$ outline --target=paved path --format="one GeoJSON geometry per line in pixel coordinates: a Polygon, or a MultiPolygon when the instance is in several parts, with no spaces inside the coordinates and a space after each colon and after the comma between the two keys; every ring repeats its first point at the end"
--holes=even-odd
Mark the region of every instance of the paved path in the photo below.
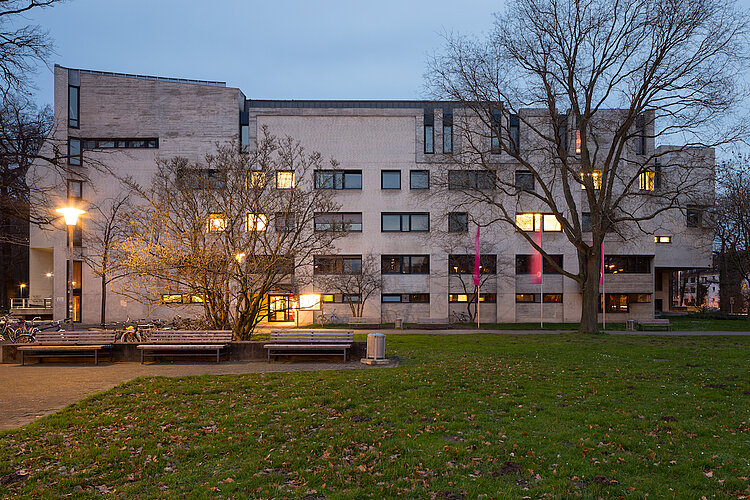
{"type": "MultiPolygon", "coordinates": [[[[460,335],[483,334],[512,335],[534,335],[576,333],[574,330],[518,330],[484,329],[455,329],[445,330],[431,329],[427,330],[413,329],[408,329],[404,330],[398,329],[359,329],[354,332],[361,333],[365,334],[373,332],[379,332],[388,335],[409,335],[413,334],[428,335],[460,335]]],[[[604,333],[616,335],[655,336],[750,336],[750,331],[684,331],[680,330],[670,331],[638,331],[608,330],[604,333]]]]}
{"type": "Polygon", "coordinates": [[[345,363],[311,362],[277,363],[251,362],[208,364],[147,364],[120,362],[111,364],[91,365],[40,364],[23,366],[10,364],[0,364],[0,429],[9,429],[19,427],[46,415],[53,413],[91,394],[109,389],[123,382],[142,376],[163,376],[172,377],[209,374],[223,375],[229,374],[330,370],[371,369],[357,361],[345,363]]]}

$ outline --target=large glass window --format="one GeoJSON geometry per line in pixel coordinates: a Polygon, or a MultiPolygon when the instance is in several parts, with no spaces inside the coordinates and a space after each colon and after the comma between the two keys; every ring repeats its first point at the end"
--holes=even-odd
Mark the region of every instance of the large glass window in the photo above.
{"type": "Polygon", "coordinates": [[[79,128],[80,102],[80,86],[69,86],[69,97],[68,102],[69,106],[68,113],[69,123],[69,127],[75,128],[79,128]]]}
{"type": "Polygon", "coordinates": [[[362,232],[362,213],[331,213],[317,213],[314,218],[314,227],[315,231],[350,232],[362,232]]]}
{"type": "MultiPolygon", "coordinates": [[[[600,170],[595,170],[589,173],[583,172],[581,174],[581,178],[585,183],[587,179],[591,179],[592,184],[594,189],[597,190],[601,189],[602,183],[602,174],[600,170]]],[[[581,186],[582,189],[586,189],[586,185],[582,183],[581,186]]]]}
{"type": "Polygon", "coordinates": [[[468,232],[468,214],[464,212],[453,212],[448,214],[448,232],[457,232],[461,233],[468,232]]]}
{"type": "MultiPolygon", "coordinates": [[[[522,255],[516,255],[516,275],[531,274],[532,272],[532,265],[533,255],[524,254],[522,255]]],[[[553,265],[545,259],[543,259],[543,274],[559,274],[553,265]]],[[[563,266],[563,255],[550,255],[550,257],[561,269],[563,266]]]]}
{"type": "Polygon", "coordinates": [[[381,274],[429,274],[430,270],[430,260],[429,255],[381,255],[381,274]]]}
{"type": "Polygon", "coordinates": [[[289,189],[294,188],[295,184],[295,175],[294,171],[276,171],[276,185],[277,189],[289,189]]]}
{"type": "Polygon", "coordinates": [[[362,189],[362,170],[316,170],[314,173],[314,185],[316,189],[333,189],[337,190],[352,189],[362,189]]]}
{"type": "Polygon", "coordinates": [[[410,170],[410,189],[429,189],[430,185],[429,178],[429,170],[410,170]]]}
{"type": "Polygon", "coordinates": [[[622,273],[629,274],[638,273],[643,274],[647,274],[651,272],[651,256],[633,255],[605,255],[604,260],[604,267],[605,273],[612,274],[618,274],[622,273]]]}
{"type": "Polygon", "coordinates": [[[227,220],[225,214],[219,214],[215,213],[209,215],[207,224],[209,232],[224,232],[227,228],[227,220]]]}
{"type": "Polygon", "coordinates": [[[561,225],[557,218],[552,214],[519,213],[520,214],[516,214],[516,225],[523,231],[538,231],[541,225],[543,232],[557,232],[561,231],[561,225]]]}
{"type": "Polygon", "coordinates": [[[276,232],[292,232],[296,230],[296,215],[291,212],[277,212],[274,219],[275,223],[275,228],[276,232]]]}
{"type": "Polygon", "coordinates": [[[381,295],[381,303],[429,303],[429,293],[407,293],[403,294],[397,293],[385,293],[381,295]]]}
{"type": "Polygon", "coordinates": [[[381,232],[429,232],[429,213],[381,213],[381,232]]]}
{"type": "MultiPolygon", "coordinates": [[[[450,254],[448,262],[449,270],[449,274],[472,274],[474,271],[474,264],[475,256],[472,254],[450,254]]],[[[480,274],[496,274],[496,255],[492,254],[480,255],[480,274]]]]}
{"type": "Polygon", "coordinates": [[[247,218],[247,225],[248,231],[253,231],[258,232],[265,231],[268,225],[268,215],[261,213],[248,213],[247,218]]]}
{"type": "Polygon", "coordinates": [[[224,174],[220,170],[214,169],[182,169],[177,172],[177,183],[182,187],[190,189],[222,189],[226,187],[226,182],[224,174]]]}
{"type": "Polygon", "coordinates": [[[401,170],[381,170],[381,189],[393,189],[397,190],[401,189],[401,170]]]}
{"type": "Polygon", "coordinates": [[[361,273],[362,265],[362,256],[314,256],[314,274],[357,274],[361,273]]]}
{"type": "Polygon", "coordinates": [[[82,139],[82,149],[159,149],[159,138],[153,138],[123,139],[115,138],[105,138],[101,139],[82,139]]]}
{"type": "Polygon", "coordinates": [[[471,190],[475,189],[484,190],[490,190],[494,188],[495,184],[495,171],[454,170],[448,172],[448,189],[471,190]]]}

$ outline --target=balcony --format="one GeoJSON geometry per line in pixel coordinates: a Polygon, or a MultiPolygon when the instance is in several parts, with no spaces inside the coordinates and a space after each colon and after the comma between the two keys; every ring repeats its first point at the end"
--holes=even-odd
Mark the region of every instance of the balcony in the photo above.
{"type": "Polygon", "coordinates": [[[47,298],[14,298],[10,299],[10,315],[20,317],[51,316],[53,312],[52,297],[47,298]]]}

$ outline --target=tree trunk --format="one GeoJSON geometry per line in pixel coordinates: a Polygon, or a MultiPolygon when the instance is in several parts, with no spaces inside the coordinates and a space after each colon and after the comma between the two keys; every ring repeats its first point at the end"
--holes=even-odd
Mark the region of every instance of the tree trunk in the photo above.
{"type": "Polygon", "coordinates": [[[100,322],[102,326],[106,323],[106,314],[107,292],[107,287],[106,274],[102,272],[101,281],[101,305],[100,318],[100,322]]]}
{"type": "Polygon", "coordinates": [[[584,333],[599,333],[598,322],[598,313],[600,302],[600,286],[601,244],[593,245],[588,254],[584,254],[579,251],[579,265],[584,271],[583,283],[581,285],[581,295],[582,299],[581,308],[581,318],[579,332],[584,333]]]}

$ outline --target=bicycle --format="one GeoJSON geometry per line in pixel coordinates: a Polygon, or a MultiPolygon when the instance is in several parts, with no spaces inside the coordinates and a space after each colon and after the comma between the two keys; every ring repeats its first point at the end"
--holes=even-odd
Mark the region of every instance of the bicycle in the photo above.
{"type": "Polygon", "coordinates": [[[452,314],[453,322],[456,323],[467,323],[471,320],[470,319],[469,315],[465,312],[459,312],[453,311],[452,314]]]}
{"type": "Polygon", "coordinates": [[[36,334],[40,330],[32,324],[23,319],[18,320],[18,326],[13,331],[12,337],[9,339],[14,343],[34,343],[36,334]]]}
{"type": "Polygon", "coordinates": [[[318,317],[319,321],[321,325],[330,325],[340,323],[340,319],[334,312],[327,314],[325,312],[321,312],[321,313],[318,317]]]}
{"type": "Polygon", "coordinates": [[[15,328],[12,323],[16,323],[19,321],[17,319],[13,318],[9,315],[6,315],[1,318],[3,323],[2,330],[0,330],[0,341],[8,340],[14,343],[15,335],[15,328]]]}

